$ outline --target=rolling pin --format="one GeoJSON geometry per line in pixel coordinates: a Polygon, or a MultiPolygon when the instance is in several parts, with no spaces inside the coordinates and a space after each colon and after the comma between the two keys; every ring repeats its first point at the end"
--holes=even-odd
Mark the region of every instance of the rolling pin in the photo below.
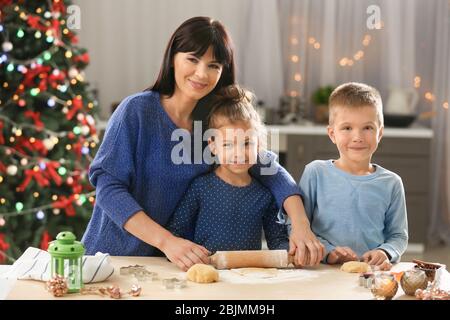
{"type": "Polygon", "coordinates": [[[290,256],[286,250],[243,250],[241,251],[218,251],[210,257],[211,264],[217,269],[227,269],[251,267],[260,268],[287,268],[293,261],[294,256],[290,256]]]}

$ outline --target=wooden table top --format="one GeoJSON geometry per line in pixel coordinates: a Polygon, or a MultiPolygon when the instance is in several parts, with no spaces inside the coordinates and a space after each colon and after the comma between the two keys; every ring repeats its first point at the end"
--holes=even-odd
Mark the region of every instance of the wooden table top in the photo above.
{"type": "MultiPolygon", "coordinates": [[[[279,274],[290,277],[276,277],[269,279],[254,278],[240,275],[231,270],[221,271],[219,282],[208,284],[200,284],[188,281],[185,288],[177,289],[166,289],[163,284],[162,279],[176,277],[180,279],[185,279],[187,275],[165,258],[157,257],[116,257],[110,257],[115,269],[113,275],[105,282],[87,285],[87,287],[117,285],[124,291],[128,291],[132,285],[138,283],[143,288],[140,297],[123,297],[127,299],[187,300],[283,300],[328,299],[365,300],[374,298],[369,289],[359,286],[359,274],[340,271],[338,266],[321,265],[315,268],[281,270],[279,274]],[[139,281],[131,275],[119,275],[121,267],[137,264],[145,266],[149,270],[158,274],[158,280],[139,281]]],[[[44,282],[29,280],[17,280],[6,299],[16,300],[41,299],[99,299],[108,300],[112,298],[94,295],[68,294],[61,298],[56,298],[46,291],[44,282]]],[[[394,266],[393,271],[401,271],[409,269],[414,265],[411,263],[400,263],[394,266]]],[[[394,299],[415,299],[412,297],[406,296],[399,285],[399,289],[394,299]]]]}

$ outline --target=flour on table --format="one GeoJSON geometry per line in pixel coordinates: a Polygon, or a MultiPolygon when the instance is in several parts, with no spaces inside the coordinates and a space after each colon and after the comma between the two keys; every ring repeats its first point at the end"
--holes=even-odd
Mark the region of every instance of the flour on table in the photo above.
{"type": "Polygon", "coordinates": [[[317,278],[318,276],[317,272],[300,269],[286,269],[264,268],[239,268],[241,269],[219,270],[220,278],[220,282],[235,283],[271,283],[287,281],[292,281],[310,279],[317,278]]]}

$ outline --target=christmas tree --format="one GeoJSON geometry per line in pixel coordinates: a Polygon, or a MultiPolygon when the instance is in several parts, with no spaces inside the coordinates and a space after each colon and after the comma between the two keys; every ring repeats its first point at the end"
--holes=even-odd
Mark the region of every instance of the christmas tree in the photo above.
{"type": "Polygon", "coordinates": [[[46,250],[49,242],[62,230],[72,231],[77,237],[81,238],[91,214],[94,201],[94,191],[88,180],[88,169],[98,144],[94,115],[96,102],[82,71],[90,61],[86,50],[76,46],[77,38],[71,25],[79,17],[68,14],[77,11],[70,1],[56,0],[22,1],[0,0],[0,145],[0,263],[11,263],[29,246],[39,247],[46,250]]]}

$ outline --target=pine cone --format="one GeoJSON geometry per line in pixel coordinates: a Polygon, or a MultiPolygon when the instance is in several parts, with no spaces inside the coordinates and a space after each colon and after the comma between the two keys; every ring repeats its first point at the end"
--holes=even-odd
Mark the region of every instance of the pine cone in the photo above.
{"type": "Polygon", "coordinates": [[[52,278],[46,282],[46,285],[47,291],[51,292],[55,297],[61,297],[65,295],[68,291],[68,288],[66,280],[63,276],[57,274],[52,278]]]}

